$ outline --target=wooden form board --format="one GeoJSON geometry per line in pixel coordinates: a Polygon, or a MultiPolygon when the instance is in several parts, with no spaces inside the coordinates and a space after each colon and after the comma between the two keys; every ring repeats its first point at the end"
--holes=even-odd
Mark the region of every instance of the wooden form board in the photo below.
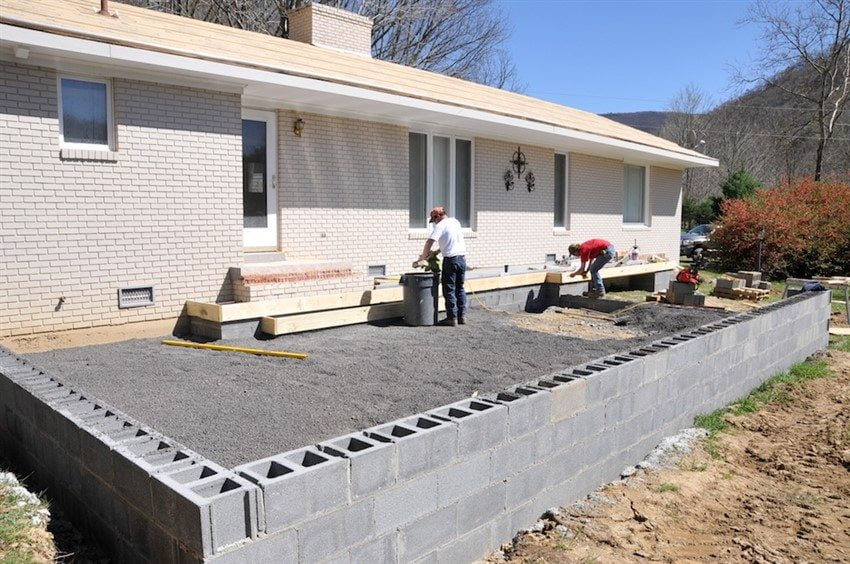
{"type": "Polygon", "coordinates": [[[326,328],[343,326],[398,317],[403,316],[403,302],[366,306],[352,308],[278,317],[263,317],[260,323],[261,331],[274,336],[326,328]]]}
{"type": "MultiPolygon", "coordinates": [[[[186,301],[187,315],[215,322],[221,323],[268,317],[309,313],[323,311],[400,302],[403,298],[403,288],[399,286],[388,288],[328,295],[309,296],[252,302],[224,304],[213,304],[195,301],[186,301]]],[[[539,272],[473,279],[467,279],[465,286],[466,292],[471,293],[545,283],[547,272],[539,272]]]]}
{"type": "Polygon", "coordinates": [[[212,304],[194,301],[186,301],[187,315],[221,323],[276,316],[371,305],[394,302],[402,300],[402,286],[390,288],[328,295],[309,296],[227,304],[212,304]]]}
{"type": "MultiPolygon", "coordinates": [[[[611,279],[626,276],[630,276],[660,272],[674,269],[675,265],[669,262],[660,262],[641,265],[633,265],[617,267],[603,268],[600,272],[603,279],[611,279]]],[[[546,282],[558,284],[585,282],[589,279],[589,275],[582,278],[569,276],[570,272],[549,272],[546,277],[546,282]]]]}

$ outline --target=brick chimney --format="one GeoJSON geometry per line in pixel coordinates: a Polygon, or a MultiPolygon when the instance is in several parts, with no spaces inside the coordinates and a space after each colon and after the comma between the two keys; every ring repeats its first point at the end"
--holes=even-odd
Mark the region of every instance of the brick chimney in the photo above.
{"type": "Polygon", "coordinates": [[[289,39],[306,43],[317,46],[333,48],[371,57],[371,34],[373,23],[371,19],[348,11],[322,4],[310,3],[288,13],[290,26],[289,39]]]}

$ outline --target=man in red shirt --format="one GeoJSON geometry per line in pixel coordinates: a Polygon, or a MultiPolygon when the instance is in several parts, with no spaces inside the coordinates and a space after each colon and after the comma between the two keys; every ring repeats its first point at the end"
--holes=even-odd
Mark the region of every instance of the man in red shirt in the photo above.
{"type": "Polygon", "coordinates": [[[588,297],[605,297],[605,290],[603,280],[598,271],[616,255],[615,247],[608,241],[601,239],[592,239],[580,244],[572,244],[568,248],[571,255],[579,257],[581,261],[579,269],[571,273],[569,277],[580,276],[585,276],[589,271],[591,275],[591,279],[588,297]],[[588,263],[592,262],[588,270],[588,263]]]}

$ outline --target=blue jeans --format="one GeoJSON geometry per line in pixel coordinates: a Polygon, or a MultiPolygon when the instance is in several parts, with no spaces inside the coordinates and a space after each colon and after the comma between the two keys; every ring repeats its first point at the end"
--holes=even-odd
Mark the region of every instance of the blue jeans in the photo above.
{"type": "Polygon", "coordinates": [[[605,291],[603,280],[599,273],[600,269],[612,259],[617,254],[614,246],[612,243],[605,252],[603,252],[594,259],[592,264],[589,269],[591,276],[590,290],[605,291]]]}
{"type": "Polygon", "coordinates": [[[443,293],[446,305],[446,313],[448,318],[453,319],[459,317],[463,317],[467,309],[467,300],[464,287],[466,267],[467,267],[464,255],[452,257],[444,257],[442,264],[442,273],[441,280],[443,293]]]}

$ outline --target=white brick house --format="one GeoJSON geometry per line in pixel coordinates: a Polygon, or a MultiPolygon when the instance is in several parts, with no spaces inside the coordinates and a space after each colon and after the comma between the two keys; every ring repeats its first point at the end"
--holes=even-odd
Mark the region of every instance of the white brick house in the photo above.
{"type": "Polygon", "coordinates": [[[0,336],[177,317],[187,299],[222,302],[366,287],[369,266],[382,266],[388,274],[403,272],[418,253],[426,236],[427,208],[442,204],[467,224],[469,266],[542,263],[549,254],[564,255],[568,244],[600,235],[625,251],[636,239],[643,252],[678,256],[682,171],[688,167],[717,166],[717,161],[601,117],[530,98],[369,58],[369,20],[321,5],[309,6],[291,14],[291,41],[116,4],[112,16],[98,14],[99,0],[0,0],[0,336]],[[519,147],[536,179],[532,192],[521,177],[507,191],[504,177],[519,147]],[[119,307],[120,288],[153,287],[154,304],[144,307],[119,307]],[[273,253],[278,270],[243,269],[260,252],[273,253]],[[241,279],[231,269],[254,273],[241,279]]]}

